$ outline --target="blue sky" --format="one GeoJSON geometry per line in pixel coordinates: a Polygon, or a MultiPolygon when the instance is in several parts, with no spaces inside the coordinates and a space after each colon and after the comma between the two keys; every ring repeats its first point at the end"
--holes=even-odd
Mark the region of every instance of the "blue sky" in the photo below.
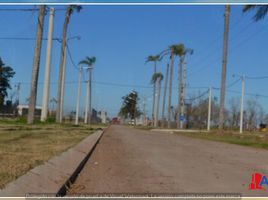
{"type": "MultiPolygon", "coordinates": [[[[220,86],[223,26],[223,16],[224,6],[200,5],[176,6],[159,5],[135,6],[88,6],[84,5],[82,11],[73,15],[70,23],[68,37],[80,35],[81,41],[74,40],[68,41],[73,60],[77,63],[86,56],[96,56],[97,60],[93,72],[93,108],[107,110],[110,116],[116,115],[121,105],[121,98],[133,89],[137,90],[142,97],[150,97],[152,93],[150,82],[153,69],[150,64],[145,65],[145,58],[149,55],[158,53],[175,43],[184,43],[186,47],[194,49],[194,54],[187,58],[187,96],[206,90],[198,87],[220,86]]],[[[252,17],[253,13],[243,14],[240,6],[232,6],[230,21],[230,38],[227,77],[227,85],[238,78],[232,78],[232,74],[245,74],[249,76],[261,76],[268,75],[268,39],[267,35],[268,29],[268,18],[257,23],[252,23],[252,17]]],[[[12,66],[17,73],[12,82],[13,86],[16,82],[22,82],[20,99],[23,104],[29,95],[34,46],[34,41],[0,40],[1,44],[0,51],[0,56],[6,64],[12,66]]],[[[0,38],[7,37],[35,37],[37,12],[8,11],[0,11],[0,21],[1,27],[0,38]]],[[[76,101],[78,72],[68,57],[64,109],[68,112],[75,109],[76,101]]],[[[53,48],[50,98],[56,97],[60,48],[60,44],[54,41],[53,48]]],[[[246,92],[264,95],[268,95],[266,84],[268,80],[246,80],[246,92]]],[[[37,104],[41,104],[42,97],[44,70],[45,62],[46,42],[43,42],[39,79],[38,95],[37,104]]],[[[64,16],[64,11],[56,11],[54,37],[61,37],[64,16]]],[[[174,72],[173,104],[176,105],[177,99],[177,83],[178,69],[176,61],[174,72]]],[[[163,60],[158,66],[158,70],[164,74],[167,60],[163,60]]],[[[84,83],[82,87],[81,108],[83,110],[86,89],[84,83]]],[[[265,97],[257,98],[266,111],[268,104],[265,97]]],[[[239,94],[227,92],[226,104],[231,97],[240,97],[239,94]]],[[[30,6],[1,6],[0,8],[33,8],[30,6]]],[[[236,83],[230,90],[240,91],[241,83],[236,83]]],[[[151,112],[151,98],[147,98],[147,112],[151,112]]],[[[47,37],[47,26],[48,18],[46,18],[44,37],[47,37]]],[[[218,90],[212,91],[216,97],[220,94],[218,90]]],[[[85,71],[84,80],[88,77],[85,71]]],[[[63,8],[63,6],[56,6],[56,8],[63,8]]],[[[246,99],[253,98],[246,95],[246,99]]]]}

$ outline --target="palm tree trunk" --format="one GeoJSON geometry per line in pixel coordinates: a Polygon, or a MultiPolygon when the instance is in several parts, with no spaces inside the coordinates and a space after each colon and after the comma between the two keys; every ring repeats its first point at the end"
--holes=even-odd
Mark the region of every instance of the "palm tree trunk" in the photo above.
{"type": "Polygon", "coordinates": [[[36,40],[35,47],[35,51],[33,63],[32,75],[31,90],[29,101],[29,106],[27,123],[31,125],[34,121],[34,117],[36,104],[37,90],[38,84],[38,80],[40,61],[40,57],[42,44],[42,40],[44,23],[45,13],[46,7],[45,5],[41,5],[39,9],[39,13],[37,27],[36,40]]]}
{"type": "Polygon", "coordinates": [[[166,95],[168,80],[169,67],[169,63],[168,62],[166,69],[165,80],[164,91],[163,98],[162,113],[162,127],[164,127],[165,115],[165,107],[166,95]]]}
{"type": "MultiPolygon", "coordinates": [[[[152,112],[152,116],[153,124],[155,119],[154,120],[154,115],[155,109],[154,111],[155,107],[155,102],[156,88],[156,83],[154,83],[153,88],[153,99],[152,112]]],[[[156,60],[154,63],[154,75],[156,72],[156,60]]]]}
{"type": "Polygon", "coordinates": [[[62,41],[61,50],[60,60],[59,73],[58,84],[57,101],[58,101],[56,113],[56,122],[60,122],[61,105],[62,99],[61,101],[62,95],[62,88],[63,74],[64,62],[64,58],[66,53],[67,37],[67,30],[70,18],[70,13],[68,9],[66,12],[64,24],[63,29],[62,41]]]}
{"type": "Polygon", "coordinates": [[[170,60],[171,58],[170,70],[169,89],[168,105],[168,128],[172,127],[171,126],[171,106],[172,90],[172,82],[173,74],[174,58],[174,54],[175,53],[171,52],[171,56],[170,60]]]}
{"type": "Polygon", "coordinates": [[[220,105],[219,122],[219,131],[222,133],[224,125],[224,110],[225,92],[226,76],[227,66],[227,62],[228,48],[228,44],[229,26],[229,21],[230,9],[230,5],[226,5],[225,7],[224,22],[224,32],[223,51],[223,55],[222,66],[221,85],[220,105]]]}
{"type": "Polygon", "coordinates": [[[161,80],[162,79],[158,78],[157,83],[157,93],[156,97],[157,97],[156,101],[155,114],[155,125],[156,129],[158,127],[158,123],[159,109],[160,100],[161,88],[161,80]]]}

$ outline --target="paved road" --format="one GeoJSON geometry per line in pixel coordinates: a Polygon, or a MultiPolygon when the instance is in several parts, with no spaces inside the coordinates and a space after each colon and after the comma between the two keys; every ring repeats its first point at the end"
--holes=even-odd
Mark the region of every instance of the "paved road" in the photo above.
{"type": "Polygon", "coordinates": [[[89,160],[73,185],[68,194],[87,193],[173,193],[226,192],[241,193],[248,196],[268,196],[268,190],[254,191],[248,190],[252,172],[259,172],[268,176],[268,151],[264,150],[223,143],[202,140],[173,134],[153,132],[118,126],[111,126],[104,134],[100,142],[89,160]]]}

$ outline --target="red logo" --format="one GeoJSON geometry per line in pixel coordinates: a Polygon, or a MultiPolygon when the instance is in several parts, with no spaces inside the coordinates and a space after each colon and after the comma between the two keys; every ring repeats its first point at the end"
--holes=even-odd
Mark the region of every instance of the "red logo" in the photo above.
{"type": "Polygon", "coordinates": [[[263,185],[267,185],[268,187],[268,181],[266,177],[267,176],[265,176],[260,173],[253,173],[252,175],[251,182],[248,187],[249,190],[265,190],[267,189],[263,188],[263,185]]]}

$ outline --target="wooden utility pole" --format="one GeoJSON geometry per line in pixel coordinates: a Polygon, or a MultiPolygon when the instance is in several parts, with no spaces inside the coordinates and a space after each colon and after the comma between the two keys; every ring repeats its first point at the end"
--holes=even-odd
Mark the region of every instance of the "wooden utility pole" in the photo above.
{"type": "Polygon", "coordinates": [[[243,133],[243,122],[244,106],[244,99],[245,83],[245,76],[244,74],[241,78],[242,82],[242,87],[241,96],[241,100],[240,115],[240,133],[243,133]]]}
{"type": "Polygon", "coordinates": [[[29,124],[33,124],[36,104],[37,91],[38,81],[39,70],[40,62],[40,58],[42,43],[43,31],[45,15],[46,7],[45,5],[41,5],[39,8],[39,13],[37,25],[36,38],[35,49],[32,72],[32,78],[30,95],[29,102],[28,116],[27,123],[29,124]]]}
{"type": "Polygon", "coordinates": [[[226,76],[227,70],[227,65],[228,47],[228,43],[229,29],[230,5],[226,5],[225,7],[224,20],[224,33],[223,46],[223,50],[222,69],[221,84],[220,99],[220,103],[219,122],[219,129],[220,133],[222,133],[224,126],[224,111],[225,93],[226,76]]]}
{"type": "Polygon", "coordinates": [[[177,120],[177,128],[181,128],[180,121],[180,117],[182,113],[181,113],[182,95],[182,86],[183,88],[182,83],[183,85],[182,76],[182,71],[183,65],[182,67],[183,63],[183,56],[180,60],[179,65],[178,83],[179,83],[178,90],[179,90],[178,92],[179,96],[178,101],[178,105],[177,120]]]}
{"type": "Polygon", "coordinates": [[[211,117],[211,110],[212,96],[212,87],[209,88],[209,92],[208,107],[208,111],[207,126],[207,130],[210,131],[210,127],[211,117]]]}
{"type": "Polygon", "coordinates": [[[186,91],[185,93],[186,87],[185,89],[186,85],[186,62],[183,62],[183,73],[181,85],[181,101],[180,110],[180,114],[182,118],[181,120],[180,118],[180,129],[183,129],[184,128],[185,114],[185,97],[186,91]]]}

